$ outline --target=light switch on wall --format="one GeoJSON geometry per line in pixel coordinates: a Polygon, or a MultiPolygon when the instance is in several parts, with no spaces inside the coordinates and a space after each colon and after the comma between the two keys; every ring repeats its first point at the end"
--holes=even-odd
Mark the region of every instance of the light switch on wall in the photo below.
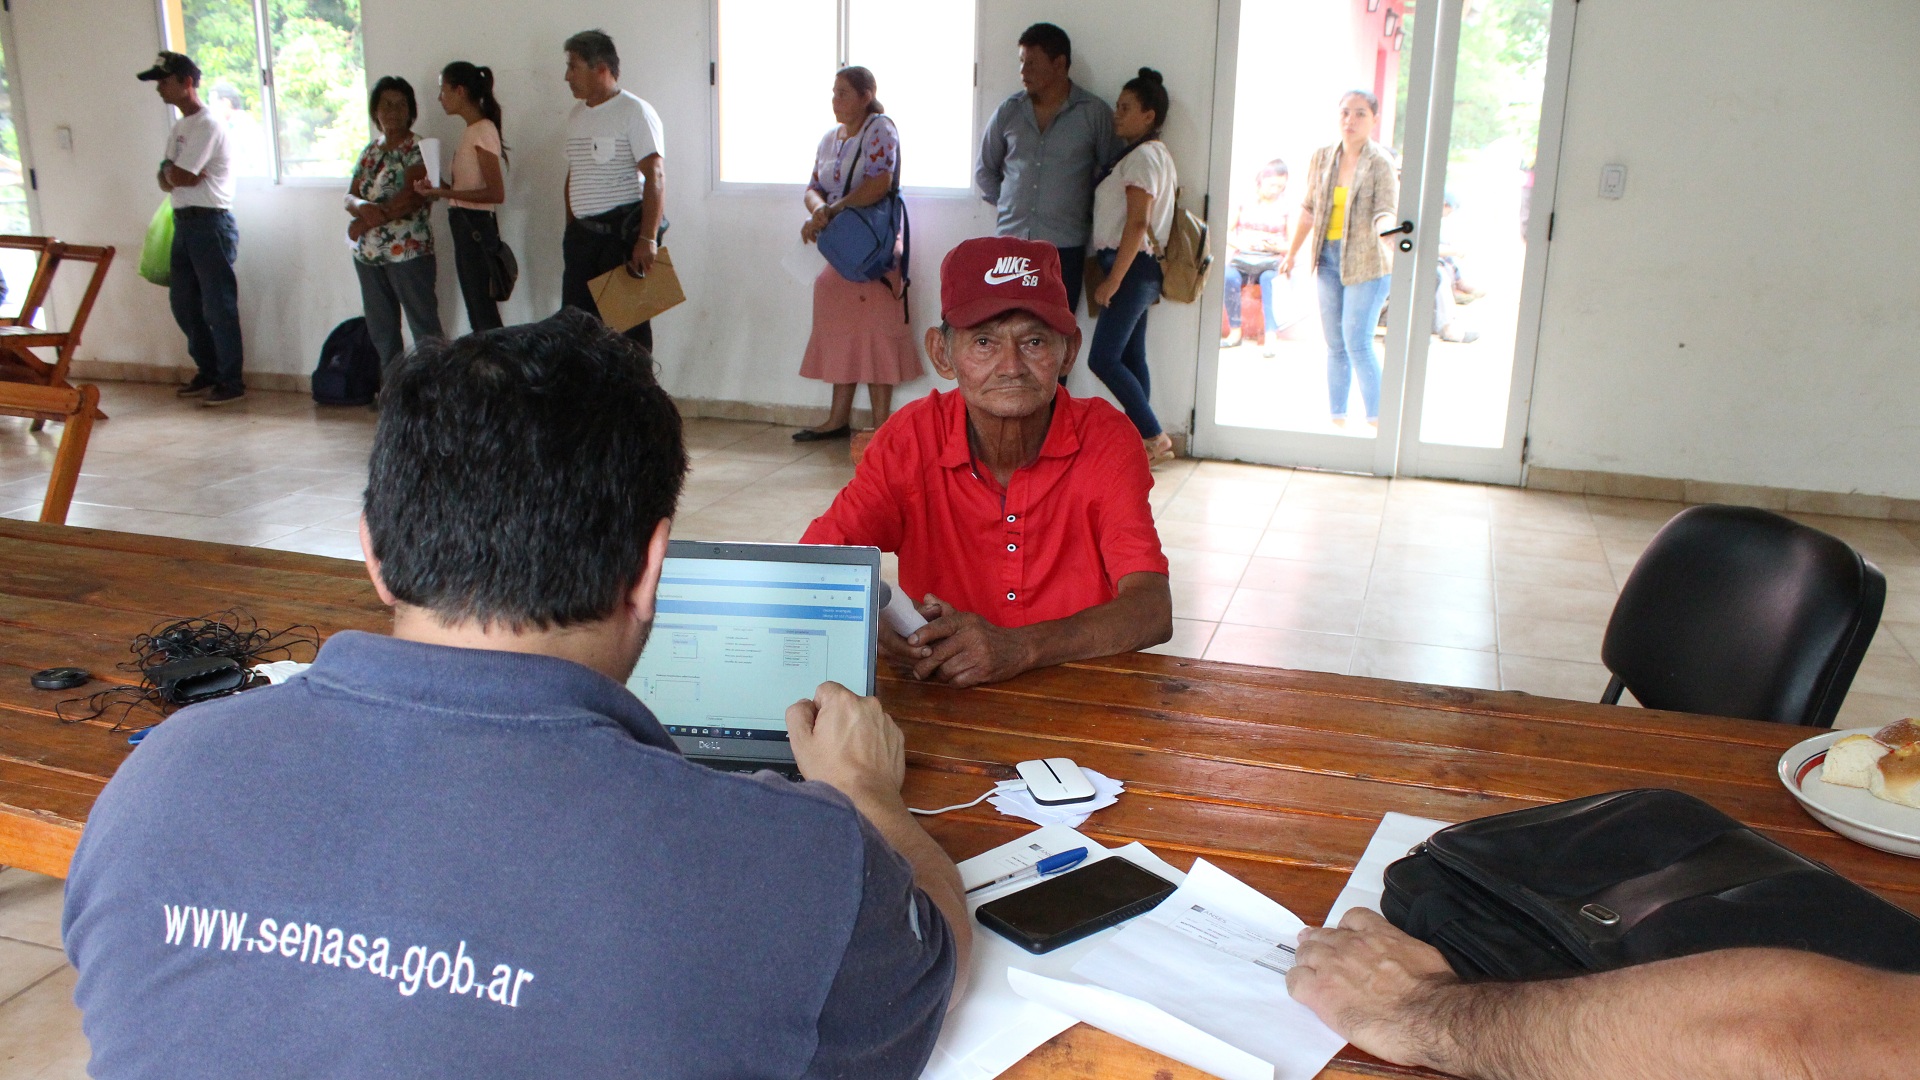
{"type": "Polygon", "coordinates": [[[59,149],[70,151],[73,147],[71,126],[62,125],[55,128],[56,143],[59,149]]]}
{"type": "Polygon", "coordinates": [[[1601,173],[1600,194],[1601,198],[1618,199],[1623,198],[1627,175],[1627,167],[1619,164],[1604,165],[1601,173]]]}

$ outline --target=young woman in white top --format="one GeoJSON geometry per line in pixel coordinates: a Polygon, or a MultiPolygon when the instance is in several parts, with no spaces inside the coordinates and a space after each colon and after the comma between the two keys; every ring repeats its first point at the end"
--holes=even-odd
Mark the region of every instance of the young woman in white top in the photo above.
{"type": "Polygon", "coordinates": [[[419,191],[428,198],[449,200],[449,225],[453,235],[457,275],[473,332],[502,326],[498,307],[489,290],[490,256],[500,240],[494,207],[504,202],[504,150],[500,133],[501,109],[493,91],[494,78],[490,68],[456,60],[443,69],[440,79],[439,101],[446,114],[460,116],[468,124],[452,159],[452,178],[448,187],[434,187],[431,180],[422,181],[419,191]]]}
{"type": "Polygon", "coordinates": [[[1148,308],[1160,294],[1162,272],[1159,262],[1172,226],[1178,176],[1170,154],[1158,137],[1167,115],[1169,100],[1161,74],[1145,67],[1121,90],[1114,109],[1114,132],[1129,148],[1096,185],[1093,207],[1092,248],[1105,277],[1089,296],[1102,308],[1089,351],[1089,368],[1107,385],[1138,430],[1151,464],[1172,459],[1172,439],[1165,433],[1150,407],[1150,381],[1145,342],[1148,308]]]}

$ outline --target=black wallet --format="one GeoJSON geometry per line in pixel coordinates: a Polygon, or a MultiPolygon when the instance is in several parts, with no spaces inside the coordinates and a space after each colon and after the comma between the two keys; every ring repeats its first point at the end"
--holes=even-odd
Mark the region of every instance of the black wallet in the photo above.
{"type": "Polygon", "coordinates": [[[1665,789],[1639,789],[1599,795],[1470,821],[1443,829],[1386,870],[1382,911],[1392,924],[1438,949],[1461,978],[1511,980],[1575,975],[1725,948],[1774,947],[1804,950],[1887,970],[1920,973],[1920,919],[1821,865],[1781,846],[1691,796],[1665,789]]]}

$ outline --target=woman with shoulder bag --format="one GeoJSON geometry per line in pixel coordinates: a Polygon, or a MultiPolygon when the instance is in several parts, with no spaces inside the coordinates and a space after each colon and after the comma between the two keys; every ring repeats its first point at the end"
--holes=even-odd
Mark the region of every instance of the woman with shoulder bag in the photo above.
{"type": "Polygon", "coordinates": [[[1381,231],[1391,227],[1398,204],[1398,178],[1392,152],[1372,139],[1378,112],[1377,98],[1357,89],[1342,96],[1340,110],[1341,141],[1314,151],[1308,169],[1309,188],[1279,273],[1291,274],[1300,247],[1310,233],[1313,239],[1309,261],[1318,279],[1323,326],[1329,353],[1329,389],[1332,420],[1337,427],[1347,427],[1351,379],[1357,374],[1368,425],[1378,431],[1380,362],[1374,346],[1375,329],[1390,285],[1391,257],[1381,231]]]}
{"type": "Polygon", "coordinates": [[[493,92],[494,78],[490,68],[456,60],[442,69],[438,99],[445,113],[461,117],[467,124],[451,162],[451,183],[446,187],[433,186],[435,178],[422,179],[417,191],[428,200],[446,199],[449,204],[448,221],[453,237],[457,275],[473,332],[503,326],[492,285],[501,242],[495,208],[504,202],[504,164],[507,159],[501,136],[501,108],[493,92]]]}
{"type": "Polygon", "coordinates": [[[417,103],[411,84],[395,75],[378,79],[370,95],[369,111],[381,134],[365,147],[352,176],[345,204],[351,217],[347,237],[354,242],[354,262],[360,283],[368,329],[384,372],[402,351],[401,318],[403,310],[415,341],[444,336],[437,307],[435,257],[428,205],[415,188],[425,176],[425,163],[411,125],[417,120],[417,103]]]}
{"type": "MultiPolygon", "coordinates": [[[[895,285],[901,274],[898,265],[878,279],[862,282],[849,281],[829,264],[814,282],[813,324],[799,374],[833,384],[831,411],[825,423],[794,433],[794,441],[807,442],[849,437],[856,386],[866,382],[875,429],[890,416],[893,386],[921,377],[924,369],[895,285]]],[[[831,101],[837,123],[821,140],[811,181],[803,199],[810,215],[801,228],[802,241],[814,244],[836,216],[849,209],[869,207],[893,196],[900,152],[897,130],[876,98],[877,84],[868,68],[853,66],[836,73],[831,101]]]]}
{"type": "Polygon", "coordinates": [[[1093,204],[1092,247],[1104,277],[1089,296],[1101,309],[1089,350],[1089,368],[1112,392],[1140,434],[1151,465],[1173,459],[1172,442],[1150,408],[1150,379],[1145,342],[1148,307],[1160,296],[1163,273],[1159,261],[1172,228],[1178,177],[1172,157],[1158,137],[1167,116],[1170,101],[1160,72],[1141,67],[1137,77],[1125,84],[1116,101],[1113,122],[1116,135],[1129,147],[1096,185],[1093,204]]]}

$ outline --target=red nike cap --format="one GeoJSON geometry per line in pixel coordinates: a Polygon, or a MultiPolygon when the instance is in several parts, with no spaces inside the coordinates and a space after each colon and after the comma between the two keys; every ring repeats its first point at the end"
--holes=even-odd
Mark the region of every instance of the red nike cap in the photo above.
{"type": "Polygon", "coordinates": [[[953,328],[970,328],[1012,310],[1025,310],[1063,334],[1072,334],[1078,326],[1068,302],[1058,251],[1052,244],[1009,237],[987,237],[965,240],[946,255],[941,268],[941,317],[953,328]]]}

